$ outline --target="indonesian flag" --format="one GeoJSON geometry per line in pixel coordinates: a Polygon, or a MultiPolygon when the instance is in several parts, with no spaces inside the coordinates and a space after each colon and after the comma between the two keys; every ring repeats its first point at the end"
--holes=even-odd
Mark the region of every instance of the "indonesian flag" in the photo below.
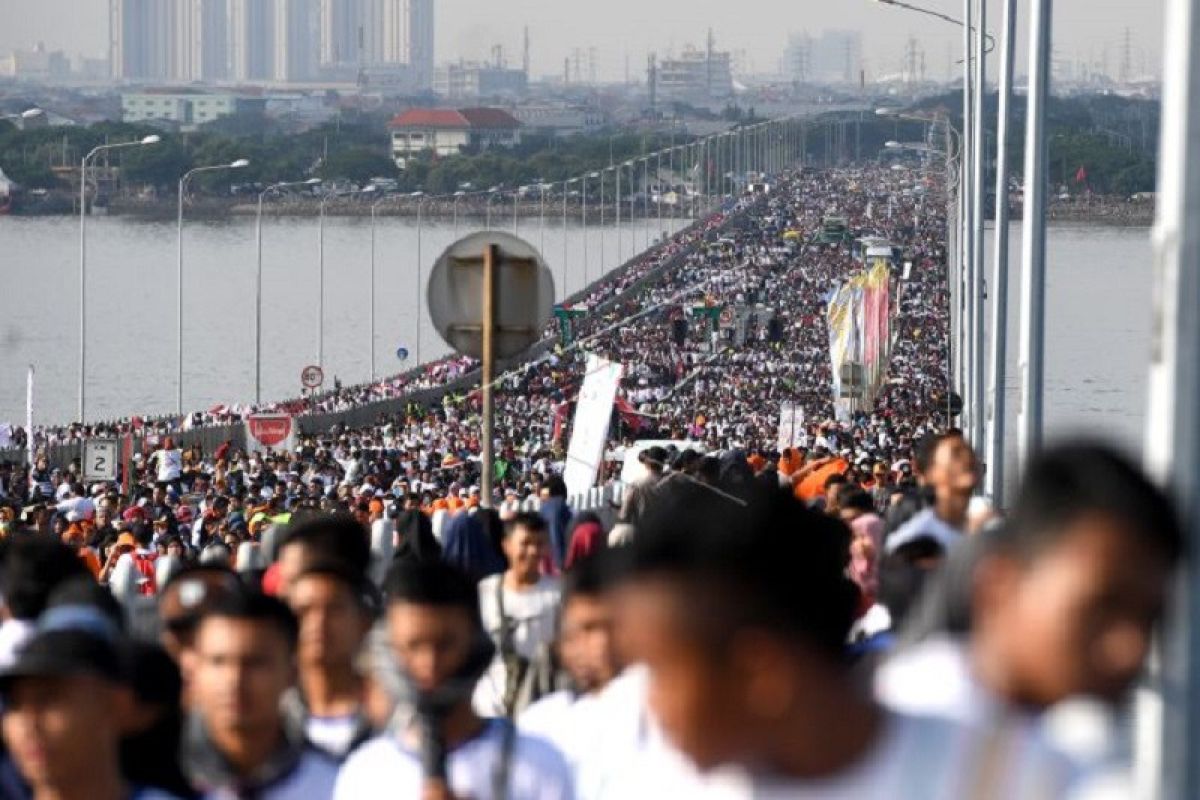
{"type": "Polygon", "coordinates": [[[614,404],[624,423],[631,429],[636,432],[641,430],[644,426],[648,426],[649,415],[643,414],[634,409],[632,405],[624,398],[618,396],[615,400],[614,404]]]}
{"type": "Polygon", "coordinates": [[[556,442],[560,441],[565,423],[571,407],[571,402],[561,402],[555,409],[552,422],[553,430],[552,441],[556,442]]]}
{"type": "Polygon", "coordinates": [[[1087,172],[1084,166],[1082,164],[1078,169],[1075,175],[1075,182],[1081,184],[1086,183],[1088,176],[1087,172]]]}

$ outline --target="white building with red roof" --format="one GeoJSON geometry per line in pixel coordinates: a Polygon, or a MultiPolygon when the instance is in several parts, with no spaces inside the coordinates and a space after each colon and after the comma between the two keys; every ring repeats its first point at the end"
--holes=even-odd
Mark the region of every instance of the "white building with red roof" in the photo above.
{"type": "Polygon", "coordinates": [[[505,110],[494,108],[411,108],[394,117],[389,123],[392,156],[398,166],[403,169],[408,159],[422,152],[431,152],[438,157],[456,155],[466,150],[478,151],[499,147],[507,148],[519,144],[521,123],[505,110]]]}

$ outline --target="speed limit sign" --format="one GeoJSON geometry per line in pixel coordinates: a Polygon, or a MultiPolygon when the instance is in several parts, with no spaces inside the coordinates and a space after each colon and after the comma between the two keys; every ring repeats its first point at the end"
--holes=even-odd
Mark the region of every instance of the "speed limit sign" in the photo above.
{"type": "Polygon", "coordinates": [[[303,386],[308,389],[314,389],[320,387],[323,383],[324,378],[323,371],[318,365],[311,365],[304,368],[301,373],[301,381],[303,386]]]}
{"type": "Polygon", "coordinates": [[[117,477],[118,453],[118,444],[116,440],[108,439],[93,439],[84,441],[83,466],[83,477],[85,481],[115,481],[117,477]]]}

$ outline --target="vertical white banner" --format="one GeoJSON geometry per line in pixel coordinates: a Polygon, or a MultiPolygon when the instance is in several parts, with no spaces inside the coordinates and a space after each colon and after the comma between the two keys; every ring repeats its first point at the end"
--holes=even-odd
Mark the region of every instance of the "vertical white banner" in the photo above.
{"type": "Polygon", "coordinates": [[[569,494],[582,494],[594,485],[603,456],[612,412],[623,369],[622,364],[610,362],[596,355],[588,355],[585,377],[578,396],[564,475],[569,494]]]}
{"type": "Polygon", "coordinates": [[[797,447],[804,433],[805,415],[803,407],[797,403],[791,402],[782,402],[780,408],[780,421],[778,431],[777,449],[781,452],[785,449],[797,447]]]}

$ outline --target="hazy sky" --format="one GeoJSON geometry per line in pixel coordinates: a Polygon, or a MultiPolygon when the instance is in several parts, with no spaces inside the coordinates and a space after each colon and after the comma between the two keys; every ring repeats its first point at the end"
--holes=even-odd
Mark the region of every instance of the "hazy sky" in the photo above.
{"type": "MultiPolygon", "coordinates": [[[[615,0],[436,0],[437,60],[487,58],[494,44],[503,44],[510,63],[519,64],[523,25],[530,29],[533,76],[562,72],[564,59],[579,47],[586,66],[587,50],[595,48],[597,73],[601,79],[621,79],[627,59],[633,76],[643,76],[648,52],[679,52],[687,44],[702,46],[707,28],[714,28],[718,47],[739,53],[743,67],[764,72],[777,69],[789,32],[806,30],[816,33],[828,28],[858,28],[864,32],[868,72],[875,74],[898,71],[906,39],[912,34],[925,46],[927,75],[937,78],[945,77],[952,50],[958,47],[961,38],[952,25],[866,0],[615,0]]],[[[1126,27],[1132,32],[1132,71],[1160,73],[1163,0],[1055,0],[1055,46],[1058,59],[1108,65],[1111,74],[1119,72],[1126,27]]],[[[107,0],[0,0],[0,53],[41,40],[52,48],[98,56],[106,54],[107,0]]],[[[955,0],[910,0],[960,17],[963,4],[955,0]]],[[[999,26],[1000,0],[989,0],[989,30],[999,26]]],[[[1019,54],[1019,71],[1024,71],[1024,47],[1019,54]]],[[[1028,7],[1028,0],[1018,0],[1018,7],[1028,7]]]]}

